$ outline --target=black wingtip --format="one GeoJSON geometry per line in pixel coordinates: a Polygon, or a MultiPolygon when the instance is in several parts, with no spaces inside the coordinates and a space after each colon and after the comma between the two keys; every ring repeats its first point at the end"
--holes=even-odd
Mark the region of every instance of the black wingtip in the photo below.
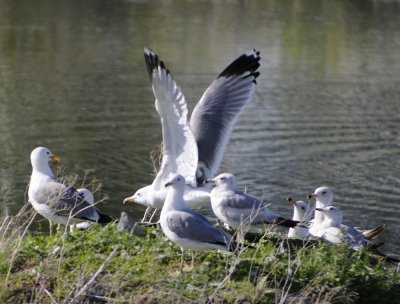
{"type": "Polygon", "coordinates": [[[234,75],[240,75],[246,72],[249,72],[249,76],[253,77],[255,83],[255,79],[261,74],[257,70],[260,65],[259,60],[260,62],[260,52],[254,49],[246,52],[240,56],[235,60],[218,75],[218,77],[228,77],[234,75]]]}
{"type": "Polygon", "coordinates": [[[274,221],[274,224],[285,227],[292,228],[296,227],[299,222],[289,219],[279,218],[274,221]]]}
{"type": "Polygon", "coordinates": [[[106,224],[114,221],[115,220],[111,217],[105,214],[99,213],[99,218],[97,222],[101,224],[106,224]]]}
{"type": "Polygon", "coordinates": [[[168,68],[167,70],[163,61],[159,59],[158,55],[157,55],[149,49],[148,48],[144,48],[144,54],[146,65],[150,79],[151,81],[152,79],[152,74],[154,70],[159,68],[159,67],[164,70],[166,70],[167,74],[169,74],[168,68]]]}

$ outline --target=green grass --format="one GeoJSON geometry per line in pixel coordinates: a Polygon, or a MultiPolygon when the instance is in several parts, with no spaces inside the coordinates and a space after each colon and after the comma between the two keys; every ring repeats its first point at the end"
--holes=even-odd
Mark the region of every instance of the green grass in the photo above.
{"type": "Polygon", "coordinates": [[[179,247],[167,240],[161,231],[154,228],[147,228],[145,237],[118,231],[116,225],[111,224],[104,227],[96,225],[86,231],[60,232],[51,236],[46,233],[21,231],[11,236],[11,230],[0,228],[0,303],[101,303],[111,301],[118,303],[192,303],[196,302],[233,303],[397,303],[400,298],[400,276],[395,267],[367,251],[354,251],[341,246],[332,246],[326,243],[317,241],[302,246],[290,245],[288,240],[275,234],[265,237],[255,244],[255,248],[241,249],[233,255],[210,251],[196,253],[194,267],[191,268],[191,253],[186,252],[184,272],[179,273],[181,255],[179,247]]]}

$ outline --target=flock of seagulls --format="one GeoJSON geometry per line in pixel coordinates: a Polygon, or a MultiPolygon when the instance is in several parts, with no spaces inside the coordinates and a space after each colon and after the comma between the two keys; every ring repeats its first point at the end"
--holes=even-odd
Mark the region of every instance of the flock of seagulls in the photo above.
{"type": "MultiPolygon", "coordinates": [[[[125,198],[124,203],[135,202],[147,207],[146,214],[152,208],[161,210],[159,223],[166,237],[181,247],[182,252],[187,249],[232,251],[236,245],[234,236],[221,227],[217,227],[195,209],[205,206],[210,206],[219,222],[225,226],[235,229],[246,227],[250,230],[261,230],[267,225],[278,225],[289,228],[288,236],[294,238],[321,238],[333,244],[343,243],[355,249],[366,245],[384,230],[384,224],[366,232],[342,223],[342,211],[333,205],[333,192],[327,187],[320,187],[308,196],[309,201],[297,201],[289,197],[288,201],[293,207],[293,219],[288,219],[278,214],[257,198],[237,189],[234,175],[227,173],[217,174],[225,149],[234,126],[245,106],[251,102],[256,88],[260,56],[259,51],[251,50],[242,54],[222,71],[206,90],[194,109],[189,121],[186,100],[180,88],[173,79],[165,64],[151,51],[145,48],[144,55],[155,98],[155,107],[161,121],[163,146],[161,167],[152,184],[137,190],[132,196],[125,198]]],[[[33,150],[31,154],[32,173],[28,190],[29,201],[37,212],[54,224],[69,225],[83,225],[89,222],[108,223],[114,221],[111,217],[102,213],[96,208],[93,195],[88,189],[75,189],[65,181],[57,179],[50,167],[50,162],[59,162],[61,158],[42,146],[33,150]]]]}

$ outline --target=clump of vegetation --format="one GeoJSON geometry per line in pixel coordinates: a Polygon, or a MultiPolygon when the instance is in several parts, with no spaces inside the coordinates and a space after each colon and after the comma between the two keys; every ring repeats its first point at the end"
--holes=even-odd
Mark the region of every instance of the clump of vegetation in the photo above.
{"type": "Polygon", "coordinates": [[[268,233],[255,243],[253,248],[242,248],[232,254],[221,253],[213,251],[197,252],[192,267],[190,251],[186,252],[183,272],[179,272],[181,255],[179,247],[167,240],[160,229],[146,228],[146,236],[140,237],[132,233],[118,231],[115,223],[106,226],[94,225],[88,230],[60,231],[53,235],[43,232],[30,232],[26,229],[32,221],[33,211],[25,211],[16,216],[3,218],[0,225],[0,303],[101,303],[109,302],[134,303],[197,302],[230,303],[396,303],[400,297],[400,277],[396,267],[388,263],[384,259],[365,250],[356,251],[340,246],[333,246],[322,241],[299,244],[276,234],[268,233]]]}

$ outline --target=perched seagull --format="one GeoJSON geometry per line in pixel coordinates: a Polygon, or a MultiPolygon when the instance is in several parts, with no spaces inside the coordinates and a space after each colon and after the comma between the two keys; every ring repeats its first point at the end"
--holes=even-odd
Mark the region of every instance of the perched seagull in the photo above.
{"type": "Polygon", "coordinates": [[[312,234],[313,236],[325,239],[327,241],[334,244],[340,244],[344,243],[350,246],[351,248],[356,249],[362,246],[368,245],[368,241],[361,232],[355,233],[348,233],[348,231],[342,227],[342,222],[343,216],[342,212],[339,208],[332,206],[328,206],[323,208],[316,208],[316,212],[321,212],[324,216],[323,222],[319,225],[317,230],[315,230],[315,234],[312,234]]]}
{"type": "MultiPolygon", "coordinates": [[[[310,199],[316,199],[315,208],[323,208],[334,205],[333,204],[333,193],[331,189],[327,187],[318,187],[313,193],[309,194],[307,198],[310,199]]],[[[319,213],[315,213],[315,215],[313,223],[310,228],[310,233],[315,235],[315,231],[312,230],[317,228],[316,227],[322,223],[324,219],[324,213],[322,212],[317,212],[319,213]]]]}
{"type": "Polygon", "coordinates": [[[160,220],[161,227],[165,235],[172,241],[180,246],[182,251],[181,270],[183,265],[183,254],[185,249],[202,250],[206,250],[215,249],[225,251],[230,251],[233,244],[232,236],[225,232],[216,228],[206,217],[188,208],[185,203],[183,197],[185,189],[185,179],[182,175],[176,174],[170,181],[165,184],[168,190],[164,205],[161,211],[160,220]]]}
{"type": "MultiPolygon", "coordinates": [[[[332,190],[328,187],[323,186],[316,189],[312,194],[308,195],[308,199],[314,198],[316,201],[315,208],[318,209],[318,208],[322,209],[333,205],[333,194],[332,190]]],[[[347,234],[351,235],[356,239],[360,233],[369,240],[374,239],[384,231],[386,225],[380,225],[372,229],[362,231],[350,225],[341,224],[341,229],[343,229],[347,234]]],[[[323,221],[327,213],[325,212],[315,212],[315,217],[309,229],[310,235],[314,235],[318,234],[318,230],[323,221]]]]}
{"type": "Polygon", "coordinates": [[[52,153],[49,149],[42,147],[38,147],[33,150],[31,154],[32,173],[30,181],[28,195],[29,201],[37,212],[49,220],[50,226],[54,223],[61,224],[76,224],[85,221],[97,222],[102,223],[107,223],[112,221],[111,217],[103,214],[95,207],[84,199],[80,193],[74,188],[69,186],[64,182],[57,180],[50,167],[48,162],[60,162],[60,157],[52,153]]]}
{"type": "Polygon", "coordinates": [[[126,198],[124,202],[136,202],[147,207],[162,209],[168,190],[163,186],[174,176],[178,173],[184,177],[187,185],[184,190],[184,200],[189,207],[194,208],[210,203],[211,186],[202,184],[205,180],[214,177],[219,167],[233,127],[244,107],[251,101],[255,90],[260,58],[258,51],[253,50],[245,52],[220,73],[207,89],[194,109],[189,123],[187,118],[188,114],[187,104],[183,94],[158,56],[149,50],[145,49],[145,59],[149,75],[152,82],[153,93],[156,98],[155,107],[160,118],[162,129],[163,151],[161,168],[152,184],[138,190],[133,196],[126,198]]]}
{"type": "MultiPolygon", "coordinates": [[[[293,221],[300,222],[309,222],[313,216],[313,211],[309,204],[307,202],[299,200],[295,201],[295,200],[291,198],[287,198],[288,202],[292,205],[294,210],[293,217],[293,221]]],[[[308,233],[308,227],[303,225],[297,225],[296,227],[290,228],[289,227],[288,233],[288,237],[298,238],[299,239],[303,239],[307,237],[308,233]]]]}
{"type": "MultiPolygon", "coordinates": [[[[77,191],[82,198],[88,203],[93,206],[94,206],[94,202],[95,202],[93,193],[89,190],[85,188],[81,188],[77,189],[77,191]]],[[[85,221],[87,222],[83,222],[76,224],[77,225],[71,225],[71,229],[75,226],[79,229],[82,230],[88,229],[93,223],[94,222],[89,222],[85,221]]]]}
{"type": "Polygon", "coordinates": [[[227,225],[236,229],[241,225],[245,225],[249,224],[252,228],[262,228],[263,225],[268,224],[275,224],[287,227],[295,227],[298,222],[284,218],[271,210],[256,198],[236,189],[236,184],[235,177],[231,174],[227,173],[223,173],[213,179],[207,180],[207,183],[214,184],[214,186],[211,192],[211,202],[212,210],[220,221],[227,225]]]}

